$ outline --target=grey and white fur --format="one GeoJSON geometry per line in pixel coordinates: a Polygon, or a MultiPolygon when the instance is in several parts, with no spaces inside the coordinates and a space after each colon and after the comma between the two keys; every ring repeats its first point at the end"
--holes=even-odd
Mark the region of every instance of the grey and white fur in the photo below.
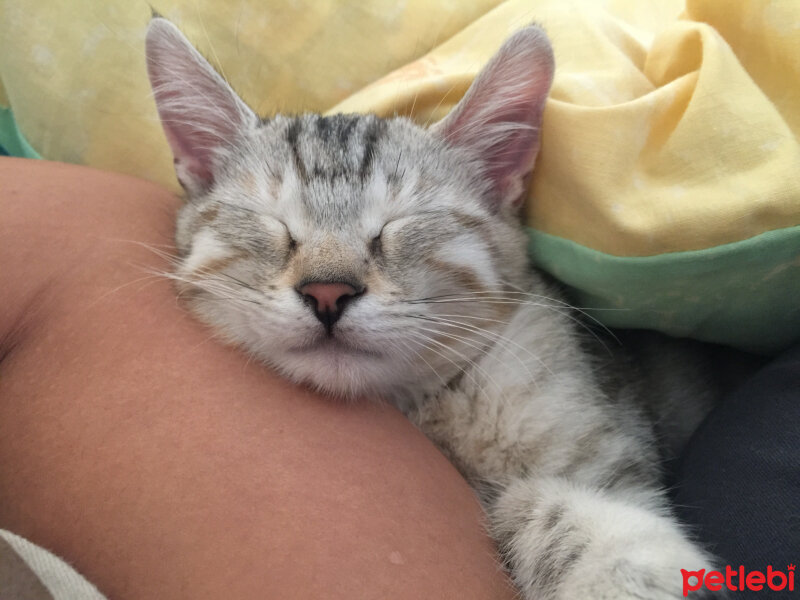
{"type": "Polygon", "coordinates": [[[394,402],[454,463],[479,494],[503,560],[524,599],[681,599],[681,571],[712,567],[712,559],[694,543],[673,516],[660,483],[658,431],[668,452],[675,452],[701,418],[712,393],[666,346],[653,351],[656,379],[631,360],[592,351],[578,317],[556,287],[530,267],[518,211],[540,144],[539,129],[555,68],[547,35],[535,25],[521,29],[506,41],[449,116],[426,130],[405,118],[350,115],[258,118],[169,21],[154,17],[147,31],[147,65],[158,109],[187,198],[177,222],[178,264],[173,275],[194,314],[224,337],[290,379],[339,397],[372,396],[394,402]],[[666,353],[679,368],[666,371],[666,353]]]}

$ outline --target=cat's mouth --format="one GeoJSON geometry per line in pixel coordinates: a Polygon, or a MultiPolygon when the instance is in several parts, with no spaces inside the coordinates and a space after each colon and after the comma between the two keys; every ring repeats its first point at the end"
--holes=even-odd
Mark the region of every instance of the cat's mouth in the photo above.
{"type": "Polygon", "coordinates": [[[293,347],[288,350],[293,353],[303,353],[301,354],[316,353],[335,354],[339,355],[344,354],[366,357],[379,358],[382,354],[374,350],[356,346],[348,343],[336,337],[325,337],[306,345],[293,347]]]}

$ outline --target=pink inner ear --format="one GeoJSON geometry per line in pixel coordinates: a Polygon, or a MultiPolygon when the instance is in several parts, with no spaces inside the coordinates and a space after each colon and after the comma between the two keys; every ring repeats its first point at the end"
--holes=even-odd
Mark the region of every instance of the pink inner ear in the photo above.
{"type": "Polygon", "coordinates": [[[507,41],[480,74],[457,107],[435,128],[450,144],[467,149],[479,159],[493,185],[499,203],[512,204],[518,201],[524,189],[524,178],[532,169],[539,149],[541,121],[554,70],[552,51],[544,33],[536,27],[528,27],[518,32],[507,41]]]}
{"type": "Polygon", "coordinates": [[[185,187],[191,185],[191,181],[187,181],[187,175],[190,180],[198,181],[205,189],[213,184],[214,180],[212,167],[214,158],[211,150],[203,150],[212,147],[211,143],[204,144],[201,136],[197,135],[193,136],[188,132],[181,132],[179,128],[164,124],[165,135],[173,151],[175,169],[180,183],[185,187]]]}
{"type": "Polygon", "coordinates": [[[489,145],[482,150],[487,174],[495,184],[499,197],[517,205],[522,202],[523,184],[524,178],[532,171],[540,146],[540,129],[545,101],[549,85],[542,91],[538,81],[528,81],[528,89],[516,90],[518,95],[507,99],[503,109],[494,115],[495,122],[487,122],[486,127],[492,131],[487,134],[489,145]]]}
{"type": "Polygon", "coordinates": [[[173,153],[176,172],[182,185],[191,191],[206,189],[213,184],[215,170],[221,151],[236,141],[249,126],[256,122],[256,117],[203,57],[193,48],[176,27],[164,19],[156,17],[148,28],[146,45],[148,72],[162,125],[173,153]]]}

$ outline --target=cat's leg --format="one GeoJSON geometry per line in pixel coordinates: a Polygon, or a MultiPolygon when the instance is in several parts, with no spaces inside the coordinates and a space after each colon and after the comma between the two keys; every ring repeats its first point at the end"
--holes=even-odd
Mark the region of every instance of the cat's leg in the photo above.
{"type": "MultiPolygon", "coordinates": [[[[676,600],[684,597],[682,570],[694,571],[714,569],[712,559],[689,539],[679,524],[669,513],[661,494],[655,489],[641,488],[635,491],[627,488],[624,493],[591,488],[560,477],[529,477],[513,480],[489,506],[490,525],[514,579],[524,598],[531,600],[676,600]]],[[[705,592],[697,591],[691,593],[693,598],[701,598],[705,592]]]]}

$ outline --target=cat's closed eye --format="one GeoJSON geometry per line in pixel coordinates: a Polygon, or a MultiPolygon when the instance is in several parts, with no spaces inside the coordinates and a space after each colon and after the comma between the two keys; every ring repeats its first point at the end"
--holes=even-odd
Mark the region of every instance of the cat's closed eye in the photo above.
{"type": "Polygon", "coordinates": [[[292,235],[291,231],[288,226],[284,223],[282,223],[285,229],[286,233],[286,237],[288,241],[288,251],[291,253],[295,251],[298,247],[298,243],[294,236],[292,235]]]}
{"type": "MultiPolygon", "coordinates": [[[[261,240],[267,242],[274,250],[289,255],[293,253],[301,243],[301,237],[295,234],[286,222],[281,219],[271,216],[263,215],[258,218],[258,225],[253,233],[254,238],[262,238],[266,233],[266,239],[261,240]]],[[[245,227],[246,222],[237,221],[235,227],[241,237],[242,228],[245,227]]]]}
{"type": "Polygon", "coordinates": [[[383,237],[386,224],[384,224],[381,228],[377,235],[372,238],[369,245],[370,251],[373,256],[378,256],[382,253],[383,249],[383,237]]]}

